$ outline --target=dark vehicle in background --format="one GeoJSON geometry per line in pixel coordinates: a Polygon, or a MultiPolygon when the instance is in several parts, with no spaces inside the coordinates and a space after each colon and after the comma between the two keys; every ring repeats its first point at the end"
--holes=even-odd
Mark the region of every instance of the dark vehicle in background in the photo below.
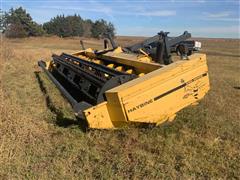
{"type": "Polygon", "coordinates": [[[170,47],[171,51],[171,53],[177,53],[178,55],[182,53],[179,52],[182,52],[182,49],[185,48],[187,52],[187,55],[191,55],[194,51],[200,51],[201,49],[201,42],[193,40],[185,40],[187,41],[183,41],[170,47]]]}
{"type": "MultiPolygon", "coordinates": [[[[194,40],[190,40],[191,36],[191,34],[186,31],[181,35],[174,37],[172,37],[168,36],[169,32],[165,32],[161,31],[156,35],[152,37],[146,39],[142,42],[126,47],[125,48],[126,51],[133,52],[138,52],[140,48],[142,50],[155,59],[161,59],[172,56],[171,55],[171,53],[176,53],[184,58],[185,57],[191,55],[194,51],[198,51],[201,50],[201,42],[196,41],[194,40]],[[164,52],[166,57],[162,57],[162,56],[164,52]],[[158,51],[158,49],[162,49],[162,52],[158,51]],[[161,48],[164,43],[165,47],[161,48]]],[[[170,62],[164,62],[168,64],[170,62]]]]}

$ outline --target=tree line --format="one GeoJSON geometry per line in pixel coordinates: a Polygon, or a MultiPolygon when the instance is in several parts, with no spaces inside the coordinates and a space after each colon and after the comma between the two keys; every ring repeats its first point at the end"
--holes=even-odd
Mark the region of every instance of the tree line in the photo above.
{"type": "Polygon", "coordinates": [[[33,20],[29,13],[25,12],[27,11],[21,7],[15,9],[11,8],[8,12],[4,12],[0,10],[1,20],[0,24],[1,32],[5,34],[6,37],[13,38],[18,38],[34,36],[52,35],[56,35],[60,37],[69,37],[73,36],[90,37],[99,38],[103,36],[108,33],[114,36],[115,34],[115,28],[113,24],[102,19],[98,20],[94,22],[89,19],[82,19],[81,16],[76,14],[67,16],[62,15],[58,15],[50,20],[50,21],[43,24],[39,24],[34,21],[33,20]]]}

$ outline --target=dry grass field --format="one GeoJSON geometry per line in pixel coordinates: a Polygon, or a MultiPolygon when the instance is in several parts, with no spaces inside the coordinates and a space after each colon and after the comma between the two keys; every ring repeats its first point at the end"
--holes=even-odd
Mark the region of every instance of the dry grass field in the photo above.
{"type": "MultiPolygon", "coordinates": [[[[52,53],[66,52],[70,53],[79,49],[79,39],[62,39],[55,37],[46,37],[42,38],[14,39],[2,39],[1,47],[0,72],[0,179],[139,179],[177,179],[240,179],[240,40],[214,39],[201,39],[203,46],[203,52],[207,53],[211,86],[211,90],[199,105],[186,108],[177,114],[176,120],[158,127],[138,128],[131,128],[119,130],[93,130],[85,131],[72,114],[71,107],[45,75],[38,70],[37,60],[50,58],[52,53]]],[[[89,38],[86,42],[88,47],[101,48],[103,43],[89,38]]],[[[141,38],[118,37],[118,43],[123,44],[140,40],[141,38]]]]}

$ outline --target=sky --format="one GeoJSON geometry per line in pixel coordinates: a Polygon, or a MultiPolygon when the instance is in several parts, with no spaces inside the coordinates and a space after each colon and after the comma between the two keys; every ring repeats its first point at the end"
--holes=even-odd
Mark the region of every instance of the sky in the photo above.
{"type": "Polygon", "coordinates": [[[138,36],[152,36],[163,30],[170,33],[173,36],[182,34],[186,30],[191,33],[193,37],[227,38],[240,38],[240,0],[128,0],[118,0],[114,1],[108,0],[0,0],[1,9],[8,11],[11,7],[16,8],[22,6],[32,17],[34,21],[41,24],[48,21],[54,16],[62,14],[68,15],[79,14],[84,19],[96,20],[101,18],[111,22],[115,25],[117,35],[138,36]]]}

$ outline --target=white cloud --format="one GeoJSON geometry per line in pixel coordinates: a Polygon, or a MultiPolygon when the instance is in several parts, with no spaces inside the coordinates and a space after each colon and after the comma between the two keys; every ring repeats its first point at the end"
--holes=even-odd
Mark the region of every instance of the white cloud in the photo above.
{"type": "Polygon", "coordinates": [[[46,7],[44,6],[40,8],[45,9],[49,9],[64,10],[75,10],[79,11],[94,12],[107,13],[111,13],[112,11],[112,9],[108,7],[97,8],[95,7],[87,8],[79,7],[73,6],[75,7],[69,6],[65,6],[67,7],[61,6],[52,6],[46,7]]]}
{"type": "Polygon", "coordinates": [[[91,6],[90,8],[86,8],[87,10],[91,10],[92,8],[96,11],[94,12],[102,12],[106,14],[111,14],[112,12],[112,8],[99,2],[94,0],[90,0],[91,6]]]}
{"type": "Polygon", "coordinates": [[[118,15],[129,16],[145,16],[154,17],[152,16],[156,17],[169,16],[174,16],[176,15],[176,11],[167,10],[159,11],[150,11],[143,10],[139,11],[114,11],[112,12],[113,16],[114,14],[118,15]]]}
{"type": "Polygon", "coordinates": [[[196,2],[201,3],[206,3],[206,0],[196,0],[196,2]]]}
{"type": "Polygon", "coordinates": [[[137,12],[133,14],[144,16],[175,16],[176,15],[176,11],[168,10],[164,10],[162,11],[148,11],[137,13],[137,12]]]}
{"type": "MultiPolygon", "coordinates": [[[[90,8],[79,7],[73,6],[65,6],[67,7],[53,6],[52,6],[47,7],[43,6],[39,8],[45,9],[49,9],[66,10],[73,10],[85,12],[94,12],[101,13],[105,14],[109,16],[119,15],[136,16],[153,16],[157,17],[164,16],[175,16],[177,11],[169,10],[148,11],[144,9],[143,9],[136,11],[133,10],[129,11],[122,11],[119,9],[114,10],[110,7],[106,6],[102,6],[99,4],[96,5],[90,8]]],[[[95,2],[94,3],[95,5],[95,2]]]]}
{"type": "Polygon", "coordinates": [[[231,21],[229,22],[233,21],[237,22],[235,21],[239,22],[240,20],[239,18],[220,18],[216,19],[207,19],[210,20],[225,21],[231,21]]]}
{"type": "Polygon", "coordinates": [[[240,17],[232,17],[232,16],[231,12],[225,11],[224,12],[212,13],[205,12],[201,13],[204,15],[199,19],[211,21],[238,21],[238,23],[240,19],[238,18],[240,17]]]}
{"type": "Polygon", "coordinates": [[[212,13],[205,12],[202,14],[209,18],[220,18],[229,17],[230,16],[230,12],[226,12],[212,13]]]}
{"type": "Polygon", "coordinates": [[[206,3],[206,0],[193,0],[195,1],[189,0],[170,0],[171,3],[190,3],[188,2],[195,3],[206,3]]]}

